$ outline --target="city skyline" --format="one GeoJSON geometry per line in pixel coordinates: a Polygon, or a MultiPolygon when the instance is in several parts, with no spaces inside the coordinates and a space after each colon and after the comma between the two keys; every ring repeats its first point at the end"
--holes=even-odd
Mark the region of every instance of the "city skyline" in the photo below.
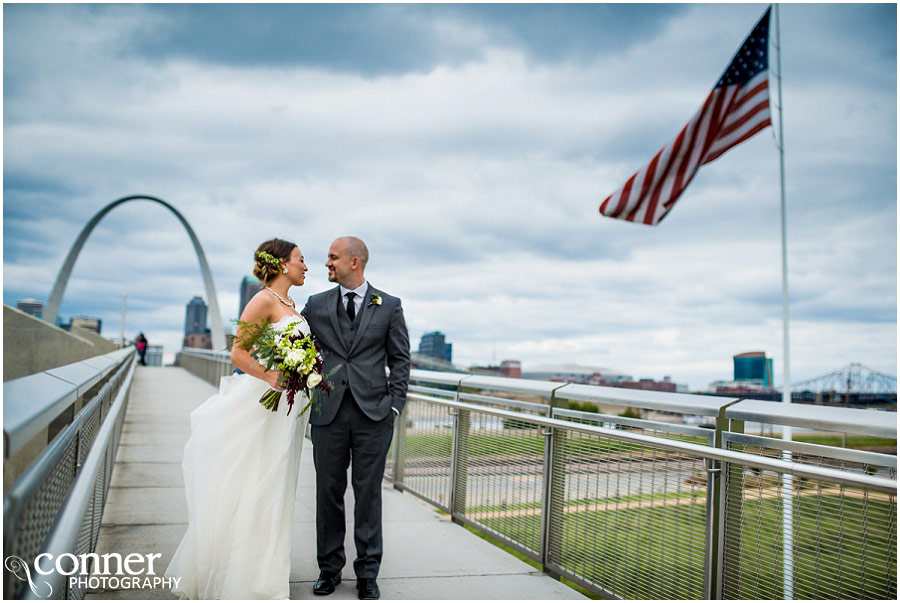
{"type": "MultiPolygon", "coordinates": [[[[704,168],[663,223],[652,229],[599,217],[598,204],[658,150],[693,113],[767,5],[228,5],[4,5],[4,304],[31,297],[46,303],[55,277],[80,228],[104,205],[129,193],[159,196],[178,208],[194,227],[210,262],[226,327],[239,305],[238,283],[251,270],[253,249],[274,235],[298,242],[310,268],[305,287],[290,291],[300,308],[308,295],[330,288],[323,263],[331,239],[346,234],[360,235],[370,247],[369,281],[403,300],[412,343],[437,328],[454,342],[454,361],[466,366],[513,358],[527,365],[569,362],[608,367],[700,388],[731,373],[733,355],[759,349],[774,359],[775,385],[781,385],[781,287],[778,158],[769,129],[704,168]]],[[[896,7],[892,5],[785,5],[782,10],[792,378],[802,382],[854,361],[896,375],[896,7]]],[[[99,224],[76,264],[61,307],[63,316],[91,315],[118,326],[122,294],[127,295],[126,338],[142,332],[171,351],[181,347],[185,301],[202,292],[201,276],[186,236],[172,216],[147,202],[118,207],[99,224]]]]}

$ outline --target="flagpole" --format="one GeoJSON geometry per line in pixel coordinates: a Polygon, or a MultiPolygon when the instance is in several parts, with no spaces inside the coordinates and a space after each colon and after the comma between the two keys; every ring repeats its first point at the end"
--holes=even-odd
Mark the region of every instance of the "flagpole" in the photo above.
{"type": "MultiPolygon", "coordinates": [[[[783,386],[782,403],[792,404],[790,361],[788,268],[787,261],[787,227],[785,181],[783,114],[781,48],[780,5],[775,3],[777,75],[778,114],[780,173],[782,254],[783,354],[783,386]]],[[[791,475],[784,473],[782,478],[783,524],[783,599],[788,600],[793,599],[794,560],[793,555],[793,480],[791,475]]],[[[782,440],[792,441],[792,427],[782,425],[782,440]]],[[[785,449],[782,454],[784,460],[791,462],[791,452],[785,449]]]]}

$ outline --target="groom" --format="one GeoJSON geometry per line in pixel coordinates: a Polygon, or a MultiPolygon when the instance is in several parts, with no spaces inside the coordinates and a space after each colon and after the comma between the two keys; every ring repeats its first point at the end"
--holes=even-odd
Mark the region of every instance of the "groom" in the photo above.
{"type": "Polygon", "coordinates": [[[336,239],[331,245],[326,263],[329,281],[339,283],[338,287],[310,297],[302,312],[324,351],[324,372],[327,376],[336,364],[340,369],[329,377],[334,389],[310,414],[317,492],[316,502],[317,558],[320,574],[312,591],[317,595],[330,595],[341,580],[340,573],[346,561],[344,550],[345,528],[344,499],[347,483],[347,469],[352,463],[351,480],[355,499],[354,518],[354,537],[357,553],[354,565],[359,599],[379,599],[380,593],[376,581],[382,556],[381,487],[386,457],[393,433],[393,423],[405,404],[410,366],[409,340],[400,300],[372,287],[363,276],[369,252],[361,239],[347,236],[336,239]],[[390,370],[390,377],[385,376],[386,365],[390,370]]]}

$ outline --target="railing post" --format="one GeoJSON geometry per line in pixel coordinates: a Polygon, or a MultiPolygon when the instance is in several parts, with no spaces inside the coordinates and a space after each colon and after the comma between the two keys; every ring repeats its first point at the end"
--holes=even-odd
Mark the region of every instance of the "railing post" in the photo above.
{"type": "MultiPolygon", "coordinates": [[[[717,557],[718,561],[715,576],[715,589],[711,598],[724,599],[726,571],[731,575],[740,575],[740,553],[742,546],[742,533],[743,497],[744,483],[743,466],[724,462],[721,464],[720,499],[717,506],[719,513],[717,557]],[[729,537],[729,550],[735,552],[732,556],[725,549],[725,541],[726,531],[729,537]]],[[[733,433],[744,433],[744,421],[731,420],[727,430],[733,433]]],[[[715,443],[718,448],[727,449],[727,442],[723,439],[715,443]]],[[[739,592],[739,583],[735,591],[739,592]]]]}
{"type": "Polygon", "coordinates": [[[452,520],[457,523],[461,523],[466,511],[467,481],[467,474],[469,455],[470,417],[470,411],[464,410],[459,410],[454,413],[451,459],[451,477],[450,508],[452,520]]]}
{"type": "Polygon", "coordinates": [[[404,490],[405,449],[406,437],[406,420],[402,412],[395,418],[394,452],[393,475],[393,487],[400,491],[404,490]]]}
{"type": "Polygon", "coordinates": [[[541,513],[541,561],[543,572],[559,579],[560,575],[548,567],[551,562],[558,564],[562,557],[562,539],[564,518],[566,469],[565,454],[566,433],[563,429],[551,428],[543,430],[544,440],[544,457],[543,486],[541,513]]]}
{"type": "MultiPolygon", "coordinates": [[[[704,599],[722,599],[722,582],[724,558],[725,504],[726,493],[724,487],[728,463],[706,461],[707,487],[707,546],[705,551],[704,568],[704,599]]],[[[724,434],[730,430],[734,431],[734,425],[729,428],[729,421],[726,417],[726,409],[741,400],[735,400],[720,407],[715,420],[715,428],[710,445],[716,448],[726,448],[724,434]]],[[[742,432],[743,422],[732,422],[739,423],[742,432]]]]}
{"type": "MultiPolygon", "coordinates": [[[[559,574],[548,569],[548,563],[561,559],[561,541],[565,500],[565,456],[564,451],[566,435],[564,431],[556,428],[542,429],[544,437],[543,484],[541,507],[540,553],[543,572],[559,579],[559,574]]],[[[551,392],[546,413],[547,418],[554,418],[554,409],[556,405],[556,392],[566,385],[562,385],[551,392]]]]}
{"type": "MultiPolygon", "coordinates": [[[[707,483],[706,522],[706,545],[704,555],[704,599],[718,599],[720,592],[719,582],[721,559],[720,548],[723,540],[721,536],[722,528],[722,468],[719,462],[708,460],[705,463],[707,483]]],[[[723,446],[723,434],[728,428],[728,421],[725,416],[725,407],[721,407],[715,420],[715,430],[710,445],[718,448],[723,446]]]]}
{"type": "Polygon", "coordinates": [[[722,509],[721,500],[722,467],[720,462],[708,458],[704,462],[707,480],[706,527],[706,544],[704,554],[704,562],[703,599],[719,599],[718,579],[720,560],[719,548],[722,543],[721,534],[722,530],[721,513],[722,509]]]}

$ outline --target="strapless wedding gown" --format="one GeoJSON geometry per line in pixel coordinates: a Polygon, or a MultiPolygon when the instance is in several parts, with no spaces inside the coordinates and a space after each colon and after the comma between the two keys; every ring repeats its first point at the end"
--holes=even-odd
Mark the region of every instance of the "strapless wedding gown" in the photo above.
{"type": "MultiPolygon", "coordinates": [[[[188,512],[188,528],[164,575],[182,578],[173,592],[182,598],[199,599],[288,599],[294,506],[303,441],[309,414],[299,415],[308,400],[298,393],[290,416],[286,416],[288,404],[283,394],[277,413],[266,409],[257,401],[270,386],[265,382],[246,374],[222,378],[219,391],[190,413],[191,434],[184,451],[183,470],[188,512]]],[[[303,331],[309,332],[307,321],[297,316],[288,316],[275,323],[277,329],[292,321],[303,321],[303,331]]]]}

